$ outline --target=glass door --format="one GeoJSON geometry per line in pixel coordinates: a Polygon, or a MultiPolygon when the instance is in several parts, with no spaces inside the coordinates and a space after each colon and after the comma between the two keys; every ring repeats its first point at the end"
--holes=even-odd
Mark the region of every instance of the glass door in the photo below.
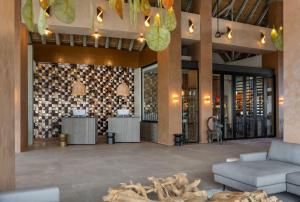
{"type": "Polygon", "coordinates": [[[246,92],[244,90],[245,86],[244,77],[242,76],[236,76],[235,79],[234,83],[235,91],[234,93],[235,97],[235,113],[234,122],[234,137],[237,138],[245,138],[245,129],[244,124],[245,126],[245,118],[244,116],[246,109],[244,102],[245,103],[246,92]]]}
{"type": "Polygon", "coordinates": [[[198,70],[188,69],[183,69],[182,72],[182,121],[183,121],[182,125],[183,133],[185,137],[185,142],[190,143],[195,143],[199,142],[199,124],[198,117],[199,113],[198,88],[198,70]]]}

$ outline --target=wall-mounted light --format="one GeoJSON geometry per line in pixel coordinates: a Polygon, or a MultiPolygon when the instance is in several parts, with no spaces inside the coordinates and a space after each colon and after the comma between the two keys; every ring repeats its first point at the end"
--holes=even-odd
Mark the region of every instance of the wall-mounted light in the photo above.
{"type": "Polygon", "coordinates": [[[101,7],[97,7],[97,20],[100,24],[101,23],[103,22],[103,12],[104,12],[102,8],[101,7]]]}
{"type": "Polygon", "coordinates": [[[45,11],[45,13],[46,17],[50,17],[51,15],[50,16],[51,12],[50,14],[50,8],[52,7],[48,7],[45,11]]]}
{"type": "Polygon", "coordinates": [[[51,34],[52,34],[52,30],[51,32],[47,27],[44,32],[45,35],[47,36],[51,34]]]}
{"type": "Polygon", "coordinates": [[[204,104],[210,104],[211,102],[211,96],[207,95],[205,96],[204,97],[204,104]]]}
{"type": "Polygon", "coordinates": [[[101,34],[100,33],[96,31],[96,32],[93,33],[92,36],[97,39],[101,37],[101,34]]]}
{"type": "Polygon", "coordinates": [[[144,23],[145,27],[150,27],[150,21],[151,23],[150,16],[145,16],[145,20],[144,23]]]}
{"type": "Polygon", "coordinates": [[[265,44],[266,42],[266,37],[264,33],[261,33],[261,37],[260,40],[261,44],[265,44]]]}
{"type": "Polygon", "coordinates": [[[139,37],[136,39],[141,43],[143,43],[145,40],[144,34],[142,33],[140,33],[139,37]]]}
{"type": "Polygon", "coordinates": [[[284,105],[284,97],[279,97],[278,104],[280,105],[284,105]]]}
{"type": "Polygon", "coordinates": [[[194,25],[192,21],[193,20],[189,20],[189,32],[192,33],[194,32],[194,25]]]}
{"type": "Polygon", "coordinates": [[[179,96],[177,94],[173,94],[172,97],[172,102],[175,104],[179,102],[179,96]]]}
{"type": "Polygon", "coordinates": [[[233,37],[232,33],[232,29],[229,27],[227,27],[227,33],[226,31],[227,37],[228,39],[232,39],[233,37]]]}

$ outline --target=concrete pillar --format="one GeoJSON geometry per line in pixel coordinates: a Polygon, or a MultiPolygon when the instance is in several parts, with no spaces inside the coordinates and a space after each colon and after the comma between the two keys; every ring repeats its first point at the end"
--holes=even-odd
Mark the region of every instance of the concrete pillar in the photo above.
{"type": "MultiPolygon", "coordinates": [[[[276,128],[276,137],[281,138],[283,137],[283,121],[284,123],[283,117],[284,119],[283,105],[280,105],[279,102],[280,98],[284,96],[283,74],[283,53],[279,51],[275,52],[263,54],[262,59],[262,66],[266,68],[270,68],[274,69],[276,78],[276,97],[275,101],[276,109],[276,122],[275,120],[276,128]]],[[[281,1],[271,1],[269,6],[268,19],[270,26],[275,26],[277,30],[280,26],[283,26],[283,2],[281,1]]]]}
{"type": "Polygon", "coordinates": [[[17,56],[16,62],[19,68],[15,68],[15,90],[14,88],[15,96],[15,151],[18,153],[26,151],[28,146],[28,33],[27,29],[25,25],[21,24],[21,18],[19,15],[15,26],[20,28],[15,32],[16,36],[16,40],[15,53],[19,53],[17,56]]]}
{"type": "Polygon", "coordinates": [[[0,192],[14,189],[15,185],[15,138],[14,134],[15,130],[14,115],[15,110],[14,89],[15,69],[19,67],[17,60],[19,60],[18,54],[15,49],[16,47],[16,41],[15,37],[19,27],[15,26],[17,20],[20,12],[20,1],[16,0],[0,0],[0,12],[1,14],[0,23],[1,30],[0,51],[0,104],[1,108],[0,125],[0,192]]]}
{"type": "Polygon", "coordinates": [[[285,100],[284,107],[284,141],[291,143],[296,143],[300,144],[300,135],[299,131],[300,121],[300,78],[300,59],[299,55],[300,51],[300,40],[299,36],[300,28],[300,23],[296,20],[300,18],[300,1],[298,0],[283,1],[284,15],[284,75],[284,96],[285,100]]]}
{"type": "Polygon", "coordinates": [[[174,10],[176,14],[177,22],[177,28],[171,34],[171,42],[169,46],[166,50],[159,52],[157,56],[158,66],[158,144],[173,145],[174,143],[174,134],[182,133],[182,113],[181,90],[182,89],[181,62],[181,0],[174,0],[174,10]]]}
{"type": "Polygon", "coordinates": [[[211,101],[212,97],[212,5],[211,1],[203,0],[195,1],[193,6],[194,10],[193,12],[201,15],[200,22],[201,25],[200,30],[200,35],[201,41],[191,46],[191,52],[193,59],[199,61],[199,129],[200,127],[199,134],[201,143],[207,143],[207,120],[212,114],[212,105],[211,101]]]}

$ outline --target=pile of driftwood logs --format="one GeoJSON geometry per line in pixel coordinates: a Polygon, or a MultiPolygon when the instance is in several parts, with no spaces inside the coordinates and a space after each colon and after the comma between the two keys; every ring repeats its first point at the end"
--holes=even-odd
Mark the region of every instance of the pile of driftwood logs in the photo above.
{"type": "Polygon", "coordinates": [[[199,187],[201,180],[196,180],[190,183],[185,173],[178,173],[172,177],[162,178],[149,177],[148,180],[153,184],[149,186],[144,186],[140,183],[135,184],[131,182],[128,184],[122,183],[119,188],[109,188],[108,195],[103,197],[103,201],[108,202],[281,202],[276,197],[272,197],[268,198],[267,194],[263,191],[259,191],[251,193],[245,192],[246,193],[238,192],[223,192],[215,194],[211,199],[208,199],[207,192],[199,189],[199,187]]]}

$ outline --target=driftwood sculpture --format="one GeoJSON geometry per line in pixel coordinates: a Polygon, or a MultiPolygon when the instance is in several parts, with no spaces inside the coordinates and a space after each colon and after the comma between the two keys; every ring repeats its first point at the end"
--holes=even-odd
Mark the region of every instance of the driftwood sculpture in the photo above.
{"type": "Polygon", "coordinates": [[[135,184],[132,182],[128,183],[130,184],[122,183],[119,188],[109,188],[108,195],[103,197],[103,201],[108,202],[282,202],[275,197],[268,197],[264,191],[257,191],[252,193],[246,192],[221,192],[216,194],[210,199],[208,199],[207,191],[201,191],[199,187],[201,180],[196,180],[190,183],[185,173],[178,173],[172,177],[162,178],[149,177],[148,179],[152,184],[149,186],[144,186],[139,183],[135,184]]]}
{"type": "Polygon", "coordinates": [[[148,180],[153,184],[149,186],[143,186],[140,184],[134,184],[131,182],[128,184],[121,184],[120,188],[109,188],[108,195],[103,197],[103,201],[108,202],[159,202],[157,201],[164,202],[207,202],[207,191],[200,191],[198,187],[201,181],[202,180],[196,180],[190,184],[185,173],[178,173],[172,177],[162,178],[149,177],[148,180]],[[151,200],[149,195],[155,195],[151,200]]]}

